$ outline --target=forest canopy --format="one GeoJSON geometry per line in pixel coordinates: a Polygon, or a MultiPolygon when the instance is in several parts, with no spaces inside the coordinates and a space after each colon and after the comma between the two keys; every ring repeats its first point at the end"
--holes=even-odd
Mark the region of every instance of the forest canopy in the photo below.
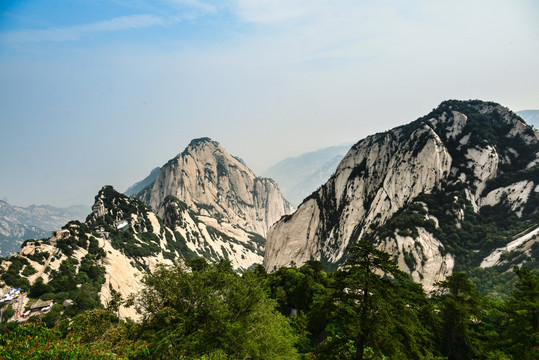
{"type": "Polygon", "coordinates": [[[85,311],[71,319],[60,316],[50,321],[35,319],[24,325],[2,322],[0,339],[0,358],[35,359],[49,358],[128,359],[370,359],[539,359],[538,329],[539,283],[537,275],[525,267],[513,269],[519,281],[506,300],[491,300],[481,295],[465,273],[456,272],[439,283],[436,290],[428,294],[404,272],[400,271],[388,254],[376,249],[368,241],[358,241],[350,251],[349,261],[339,270],[327,273],[319,261],[309,261],[301,267],[283,267],[269,274],[259,265],[241,274],[234,272],[228,262],[210,263],[199,257],[173,266],[161,266],[144,277],[144,289],[129,301],[141,311],[143,318],[139,323],[119,320],[115,314],[117,307],[126,301],[120,298],[106,309],[99,306],[85,311]],[[32,339],[29,343],[20,339],[32,339]]]}

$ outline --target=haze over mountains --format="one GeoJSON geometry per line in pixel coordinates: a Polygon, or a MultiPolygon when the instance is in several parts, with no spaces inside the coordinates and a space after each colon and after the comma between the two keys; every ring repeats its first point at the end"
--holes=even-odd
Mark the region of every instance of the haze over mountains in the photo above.
{"type": "Polygon", "coordinates": [[[145,188],[150,185],[153,184],[156,178],[159,173],[160,167],[155,167],[150,173],[147,177],[142,180],[137,182],[129,187],[124,193],[125,195],[130,196],[135,196],[145,188]]]}
{"type": "Polygon", "coordinates": [[[73,206],[66,208],[58,208],[47,205],[33,205],[26,207],[19,207],[0,200],[0,256],[6,256],[20,251],[20,245],[24,240],[32,238],[41,238],[50,237],[52,232],[59,229],[68,222],[72,220],[82,220],[86,218],[89,208],[82,205],[73,206]]]}
{"type": "Polygon", "coordinates": [[[279,162],[272,166],[264,172],[264,176],[274,179],[278,184],[285,198],[291,202],[294,206],[298,206],[302,200],[315,190],[328,179],[334,172],[338,165],[350,148],[352,144],[344,144],[342,145],[330,147],[311,152],[305,153],[295,157],[289,157],[279,162]]]}
{"type": "MultiPolygon", "coordinates": [[[[220,144],[208,138],[195,139],[179,154],[153,173],[158,175],[133,198],[118,193],[110,186],[103,187],[96,197],[93,211],[86,222],[71,221],[49,239],[27,242],[18,256],[2,262],[2,269],[8,269],[22,257],[35,271],[22,271],[22,265],[14,278],[27,288],[40,278],[46,283],[59,276],[60,265],[66,262],[74,264],[74,276],[92,266],[105,274],[105,281],[93,284],[97,301],[107,303],[116,291],[125,297],[141,287],[140,278],[145,271],[152,271],[156,265],[200,256],[212,261],[228,260],[235,269],[245,269],[263,262],[268,271],[293,263],[300,265],[309,260],[319,260],[330,269],[340,266],[346,258],[348,246],[361,238],[369,240],[395,258],[401,269],[409,273],[428,290],[453,272],[489,268],[501,274],[515,265],[527,264],[533,268],[537,268],[539,220],[539,133],[524,123],[511,111],[497,104],[479,101],[446,101],[431,113],[409,124],[365,138],[352,147],[328,181],[306,198],[295,212],[280,193],[277,184],[271,179],[256,177],[242,161],[228,153],[220,144]]],[[[132,308],[121,308],[122,317],[139,317],[132,308]]],[[[80,275],[77,281],[84,281],[87,275],[80,275]]]]}
{"type": "Polygon", "coordinates": [[[537,129],[539,129],[539,110],[521,110],[523,111],[518,111],[517,114],[523,118],[528,124],[532,125],[537,129]]]}

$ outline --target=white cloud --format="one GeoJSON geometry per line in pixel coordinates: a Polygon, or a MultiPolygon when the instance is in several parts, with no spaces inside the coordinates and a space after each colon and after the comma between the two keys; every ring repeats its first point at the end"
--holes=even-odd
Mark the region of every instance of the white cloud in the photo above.
{"type": "Polygon", "coordinates": [[[152,15],[134,15],[118,17],[108,20],[92,23],[59,28],[39,29],[29,29],[25,30],[11,31],[0,33],[0,41],[10,43],[27,43],[50,42],[56,42],[75,41],[94,33],[118,31],[155,26],[163,24],[165,22],[163,18],[152,15]]]}

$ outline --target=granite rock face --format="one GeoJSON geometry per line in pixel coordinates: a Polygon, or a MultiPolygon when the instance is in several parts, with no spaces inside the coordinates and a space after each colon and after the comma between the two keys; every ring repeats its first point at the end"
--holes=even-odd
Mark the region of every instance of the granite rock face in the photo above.
{"type": "MultiPolygon", "coordinates": [[[[110,186],[104,186],[95,197],[95,202],[85,222],[70,221],[48,238],[24,241],[21,251],[9,258],[0,260],[0,272],[5,273],[11,268],[21,264],[28,269],[18,273],[20,283],[29,287],[39,281],[46,285],[55,284],[54,292],[69,292],[74,296],[78,286],[90,286],[87,296],[95,296],[105,307],[117,293],[124,299],[141,291],[144,274],[154,271],[159,264],[170,265],[177,263],[181,264],[192,259],[201,257],[211,262],[228,261],[233,269],[245,270],[254,264],[262,263],[266,239],[259,234],[196,212],[174,196],[168,195],[159,206],[161,214],[160,218],[138,199],[120,194],[110,186]],[[70,281],[57,282],[69,267],[70,281]]],[[[118,313],[121,318],[141,319],[134,307],[120,306],[118,313]]],[[[13,277],[0,279],[0,293],[4,293],[14,286],[13,277]]]]}
{"type": "Polygon", "coordinates": [[[183,202],[194,212],[232,224],[265,236],[269,227],[282,216],[291,212],[293,208],[282,196],[276,183],[272,179],[258,177],[239,159],[231,155],[218,143],[208,138],[194,139],[185,150],[162,167],[153,185],[138,196],[153,209],[157,210],[159,215],[162,215],[161,205],[167,196],[171,195],[183,202]]]}
{"type": "MultiPolygon", "coordinates": [[[[379,248],[392,253],[402,269],[408,272],[428,289],[454,271],[455,255],[436,237],[437,219],[429,215],[425,205],[421,205],[433,227],[428,230],[420,227],[413,236],[393,228],[391,235],[379,229],[386,229],[388,223],[422,195],[437,192],[459,196],[477,213],[485,206],[505,205],[521,217],[524,210],[538,213],[526,205],[538,197],[537,165],[539,161],[539,133],[506,108],[494,103],[478,101],[446,101],[428,115],[404,126],[370,136],[356,143],[341,162],[333,176],[319,189],[306,198],[294,214],[282,218],[268,232],[264,265],[268,271],[293,263],[300,265],[310,259],[319,260],[331,268],[343,264],[348,246],[361,238],[370,238],[379,248]],[[404,254],[408,260],[408,264],[404,262],[404,254]]],[[[464,217],[464,211],[455,207],[454,215],[464,217]]]]}

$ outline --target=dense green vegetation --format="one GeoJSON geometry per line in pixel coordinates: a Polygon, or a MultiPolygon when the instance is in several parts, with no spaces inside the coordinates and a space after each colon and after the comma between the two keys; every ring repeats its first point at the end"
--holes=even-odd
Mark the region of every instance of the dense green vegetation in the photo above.
{"type": "MultiPolygon", "coordinates": [[[[70,334],[67,336],[57,329],[50,329],[46,327],[44,323],[30,323],[16,327],[6,332],[0,336],[0,359],[15,360],[23,359],[34,360],[57,359],[97,359],[101,360],[118,359],[128,359],[132,355],[145,355],[144,348],[139,349],[121,348],[112,348],[108,342],[88,343],[81,340],[80,336],[70,334]]],[[[75,319],[74,323],[76,326],[80,319],[75,319]]]]}
{"type": "Polygon", "coordinates": [[[146,287],[138,296],[138,304],[144,311],[144,319],[139,329],[139,337],[147,342],[152,358],[192,358],[196,359],[205,356],[222,359],[292,359],[296,358],[296,351],[293,345],[295,339],[286,318],[276,311],[273,304],[264,291],[264,287],[252,273],[248,273],[241,277],[235,273],[227,262],[210,265],[202,259],[188,261],[188,270],[181,266],[169,267],[161,267],[154,273],[145,278],[146,287]]]}
{"type": "Polygon", "coordinates": [[[16,256],[11,257],[11,263],[7,271],[2,274],[0,278],[2,280],[9,286],[16,288],[20,287],[23,291],[27,291],[30,286],[30,284],[28,280],[20,275],[21,271],[25,266],[29,266],[28,260],[22,257],[16,256]]]}
{"type": "MultiPolygon", "coordinates": [[[[378,250],[369,242],[361,240],[352,247],[346,265],[335,272],[327,273],[320,262],[310,261],[300,267],[283,267],[269,275],[260,265],[240,275],[234,272],[227,261],[211,264],[199,258],[173,266],[160,266],[154,273],[145,275],[143,291],[125,303],[120,297],[106,309],[90,308],[69,320],[43,318],[43,323],[18,326],[12,323],[1,323],[0,358],[26,358],[31,359],[54,358],[207,359],[449,359],[537,359],[539,355],[539,277],[527,268],[514,268],[515,287],[505,300],[491,300],[482,296],[464,272],[456,272],[438,285],[438,290],[429,295],[406,274],[399,270],[388,254],[378,250]],[[121,321],[113,314],[119,304],[136,306],[143,311],[142,322],[121,321]]],[[[73,277],[72,265],[66,262],[61,268],[62,276],[73,277]]]]}

